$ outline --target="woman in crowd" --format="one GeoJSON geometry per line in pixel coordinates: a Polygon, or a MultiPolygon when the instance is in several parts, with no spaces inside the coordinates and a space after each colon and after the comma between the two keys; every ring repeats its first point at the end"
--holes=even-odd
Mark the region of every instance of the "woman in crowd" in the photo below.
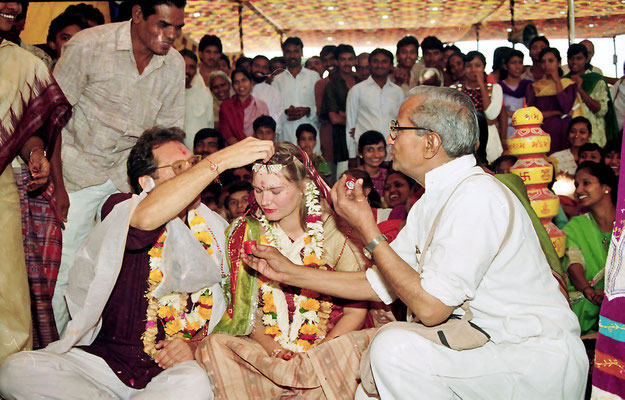
{"type": "Polygon", "coordinates": [[[568,63],[570,71],[565,77],[571,79],[576,85],[578,94],[581,96],[583,113],[591,123],[593,132],[591,142],[596,143],[601,147],[605,146],[608,139],[612,139],[615,135],[616,125],[616,121],[608,87],[603,76],[587,69],[589,57],[587,48],[581,44],[572,44],[569,48],[567,53],[568,63]]]}
{"type": "Polygon", "coordinates": [[[573,81],[567,78],[562,78],[561,59],[559,51],[554,48],[545,48],[540,53],[539,58],[544,74],[541,79],[534,82],[527,88],[526,101],[527,106],[535,106],[543,113],[543,119],[542,129],[551,135],[551,153],[566,149],[567,129],[572,117],[583,115],[580,103],[576,101],[578,97],[577,88],[573,81]]]}
{"type": "MultiPolygon", "coordinates": [[[[231,270],[231,304],[216,331],[229,335],[212,334],[202,343],[201,360],[213,382],[215,397],[227,394],[229,398],[277,398],[321,389],[319,382],[331,373],[333,382],[342,376],[342,371],[349,363],[341,357],[362,351],[364,343],[352,343],[345,335],[362,327],[367,313],[366,304],[342,301],[315,293],[273,282],[245,266],[244,243],[249,240],[255,240],[260,244],[273,247],[294,264],[315,268],[349,271],[361,270],[366,266],[359,249],[340,230],[328,204],[329,190],[316,171],[306,153],[290,143],[279,142],[274,155],[267,164],[254,164],[254,200],[250,215],[237,219],[227,231],[227,252],[231,270]],[[342,334],[340,339],[331,340],[342,334]],[[312,365],[321,365],[321,369],[312,365]]],[[[354,375],[350,389],[355,390],[356,379],[354,375]]],[[[340,396],[353,398],[354,392],[340,396]]],[[[357,369],[357,356],[351,366],[357,369]]]]}
{"type": "Polygon", "coordinates": [[[512,49],[507,55],[507,57],[504,61],[505,75],[504,79],[500,80],[498,84],[502,87],[504,105],[507,116],[507,130],[506,137],[511,137],[515,130],[511,123],[511,117],[517,109],[524,107],[526,90],[531,81],[526,79],[520,78],[524,71],[523,59],[524,55],[518,50],[512,49]]]}
{"type": "Polygon", "coordinates": [[[395,219],[406,219],[408,202],[411,196],[413,186],[417,184],[413,179],[398,171],[391,171],[388,176],[385,183],[384,200],[386,207],[393,209],[392,216],[393,214],[395,219]]]}
{"type": "Polygon", "coordinates": [[[488,122],[488,137],[486,147],[486,156],[488,161],[492,162],[502,154],[503,150],[502,144],[506,138],[505,130],[501,138],[498,127],[498,118],[502,109],[503,99],[502,87],[498,84],[491,85],[486,82],[486,76],[485,72],[486,60],[482,53],[475,51],[471,51],[464,57],[465,67],[465,76],[462,82],[461,91],[468,95],[472,100],[478,112],[483,113],[488,122]]]}
{"type": "Polygon", "coordinates": [[[265,102],[252,96],[253,82],[251,75],[246,69],[236,69],[232,74],[232,79],[235,95],[223,102],[219,111],[220,129],[219,129],[227,143],[230,145],[253,135],[253,124],[254,120],[262,115],[269,115],[269,111],[265,102]]]}
{"type": "Polygon", "coordinates": [[[568,139],[570,147],[552,154],[551,156],[555,161],[555,165],[556,175],[564,174],[570,177],[574,177],[579,161],[579,151],[580,147],[589,142],[589,141],[593,134],[592,126],[589,120],[585,117],[579,116],[571,120],[568,127],[568,139]]]}
{"type": "Polygon", "coordinates": [[[617,193],[617,180],[611,168],[605,165],[592,162],[582,162],[577,170],[575,177],[576,195],[582,208],[589,209],[588,213],[572,218],[564,228],[567,237],[566,252],[564,263],[570,281],[569,290],[571,305],[580,322],[581,336],[598,331],[598,317],[601,303],[603,299],[604,277],[604,269],[606,262],[608,248],[615,219],[615,208],[617,193]]]}
{"type": "Polygon", "coordinates": [[[384,196],[384,188],[386,179],[388,175],[388,170],[382,166],[387,155],[385,138],[380,132],[371,130],[365,132],[360,136],[358,144],[358,153],[361,158],[362,164],[359,169],[366,171],[373,183],[374,188],[381,198],[384,196]]]}
{"type": "Polygon", "coordinates": [[[208,84],[213,96],[214,129],[219,130],[219,116],[221,104],[233,94],[231,81],[227,74],[220,70],[210,73],[208,84]]]}
{"type": "Polygon", "coordinates": [[[446,65],[445,86],[449,86],[454,85],[463,80],[465,75],[465,64],[463,59],[464,55],[460,52],[456,52],[449,56],[446,65]]]}

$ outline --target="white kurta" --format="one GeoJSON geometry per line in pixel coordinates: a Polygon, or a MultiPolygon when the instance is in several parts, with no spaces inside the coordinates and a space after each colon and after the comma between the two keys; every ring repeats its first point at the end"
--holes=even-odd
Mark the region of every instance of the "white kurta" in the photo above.
{"type": "Polygon", "coordinates": [[[404,94],[401,88],[387,79],[386,84],[381,89],[371,76],[365,80],[353,86],[348,93],[346,108],[346,121],[347,145],[350,159],[357,157],[358,140],[363,133],[370,130],[374,130],[380,132],[386,139],[390,133],[388,127],[390,121],[397,118],[398,111],[404,99],[404,94]],[[355,127],[354,138],[350,137],[349,132],[355,127]]]}
{"type": "Polygon", "coordinates": [[[201,129],[214,127],[213,104],[213,96],[204,86],[194,85],[190,88],[185,90],[185,109],[184,130],[186,134],[184,144],[192,151],[195,134],[201,129]]]}
{"type": "MultiPolygon", "coordinates": [[[[282,130],[278,139],[297,144],[296,135],[296,130],[299,125],[308,123],[314,126],[319,134],[320,128],[320,124],[317,115],[316,102],[314,90],[315,83],[321,78],[317,72],[302,68],[300,72],[294,78],[288,70],[281,73],[275,77],[272,85],[280,91],[281,96],[282,110],[280,116],[280,120],[276,122],[281,125],[282,130]],[[309,107],[310,111],[309,115],[294,121],[288,121],[284,110],[292,106],[299,107],[309,107]]],[[[320,153],[320,140],[318,140],[314,150],[315,153],[320,153]]]]}
{"type": "Polygon", "coordinates": [[[281,116],[285,110],[282,106],[282,101],[280,91],[275,87],[264,82],[255,84],[252,92],[252,96],[257,99],[264,101],[268,108],[271,116],[276,122],[276,132],[279,136],[281,132],[281,116]]]}
{"type": "MultiPolygon", "coordinates": [[[[474,322],[490,335],[491,341],[481,348],[460,352],[433,344],[414,333],[394,330],[373,340],[371,356],[372,369],[382,398],[425,398],[420,390],[429,390],[430,398],[453,398],[450,390],[469,394],[469,398],[533,398],[568,399],[581,398],[585,384],[588,364],[584,348],[579,338],[580,330],[577,320],[558,288],[528,215],[518,200],[514,197],[512,210],[499,184],[477,167],[474,157],[469,155],[454,160],[426,174],[425,182],[426,192],[410,211],[406,225],[393,242],[392,247],[412,268],[417,269],[417,248],[422,249],[433,220],[458,181],[471,174],[479,173],[461,185],[447,205],[442,215],[424,263],[421,283],[425,291],[449,306],[456,306],[469,299],[474,322]],[[506,231],[510,212],[515,214],[509,241],[500,249],[506,231]],[[436,397],[431,393],[446,393],[446,397],[436,397]],[[396,351],[386,347],[393,342],[396,351]]],[[[385,303],[390,303],[395,296],[375,268],[366,272],[371,286],[385,303]]]]}

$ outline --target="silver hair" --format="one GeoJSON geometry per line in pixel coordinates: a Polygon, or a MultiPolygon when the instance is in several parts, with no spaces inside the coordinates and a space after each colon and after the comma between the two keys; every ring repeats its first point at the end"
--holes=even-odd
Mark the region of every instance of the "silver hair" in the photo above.
{"type": "MultiPolygon", "coordinates": [[[[416,126],[430,129],[439,134],[442,140],[442,145],[447,154],[451,157],[458,157],[469,154],[474,154],[479,137],[479,128],[474,104],[468,96],[456,89],[427,86],[418,86],[409,91],[409,95],[423,97],[423,101],[414,108],[409,116],[409,120],[416,126]]],[[[417,131],[422,135],[426,133],[425,131],[417,131]]]]}
{"type": "Polygon", "coordinates": [[[220,70],[217,70],[210,73],[209,78],[208,87],[212,86],[212,84],[215,78],[220,77],[224,79],[231,86],[233,85],[232,84],[231,80],[226,73],[220,70]]]}

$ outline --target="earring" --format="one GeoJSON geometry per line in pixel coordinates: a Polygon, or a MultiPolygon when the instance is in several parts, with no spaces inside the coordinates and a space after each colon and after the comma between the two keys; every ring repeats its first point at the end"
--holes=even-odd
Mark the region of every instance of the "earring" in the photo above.
{"type": "Polygon", "coordinates": [[[609,194],[610,192],[610,191],[606,189],[605,192],[605,194],[609,194]]]}

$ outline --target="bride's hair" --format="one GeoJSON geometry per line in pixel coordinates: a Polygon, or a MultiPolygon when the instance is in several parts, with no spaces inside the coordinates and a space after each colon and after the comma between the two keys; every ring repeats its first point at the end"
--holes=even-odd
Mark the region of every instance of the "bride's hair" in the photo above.
{"type": "Polygon", "coordinates": [[[298,147],[291,143],[283,141],[279,141],[275,146],[275,152],[267,164],[279,164],[283,166],[281,170],[285,178],[291,182],[299,186],[303,186],[306,180],[309,179],[308,173],[302,161],[302,156],[298,147]]]}

